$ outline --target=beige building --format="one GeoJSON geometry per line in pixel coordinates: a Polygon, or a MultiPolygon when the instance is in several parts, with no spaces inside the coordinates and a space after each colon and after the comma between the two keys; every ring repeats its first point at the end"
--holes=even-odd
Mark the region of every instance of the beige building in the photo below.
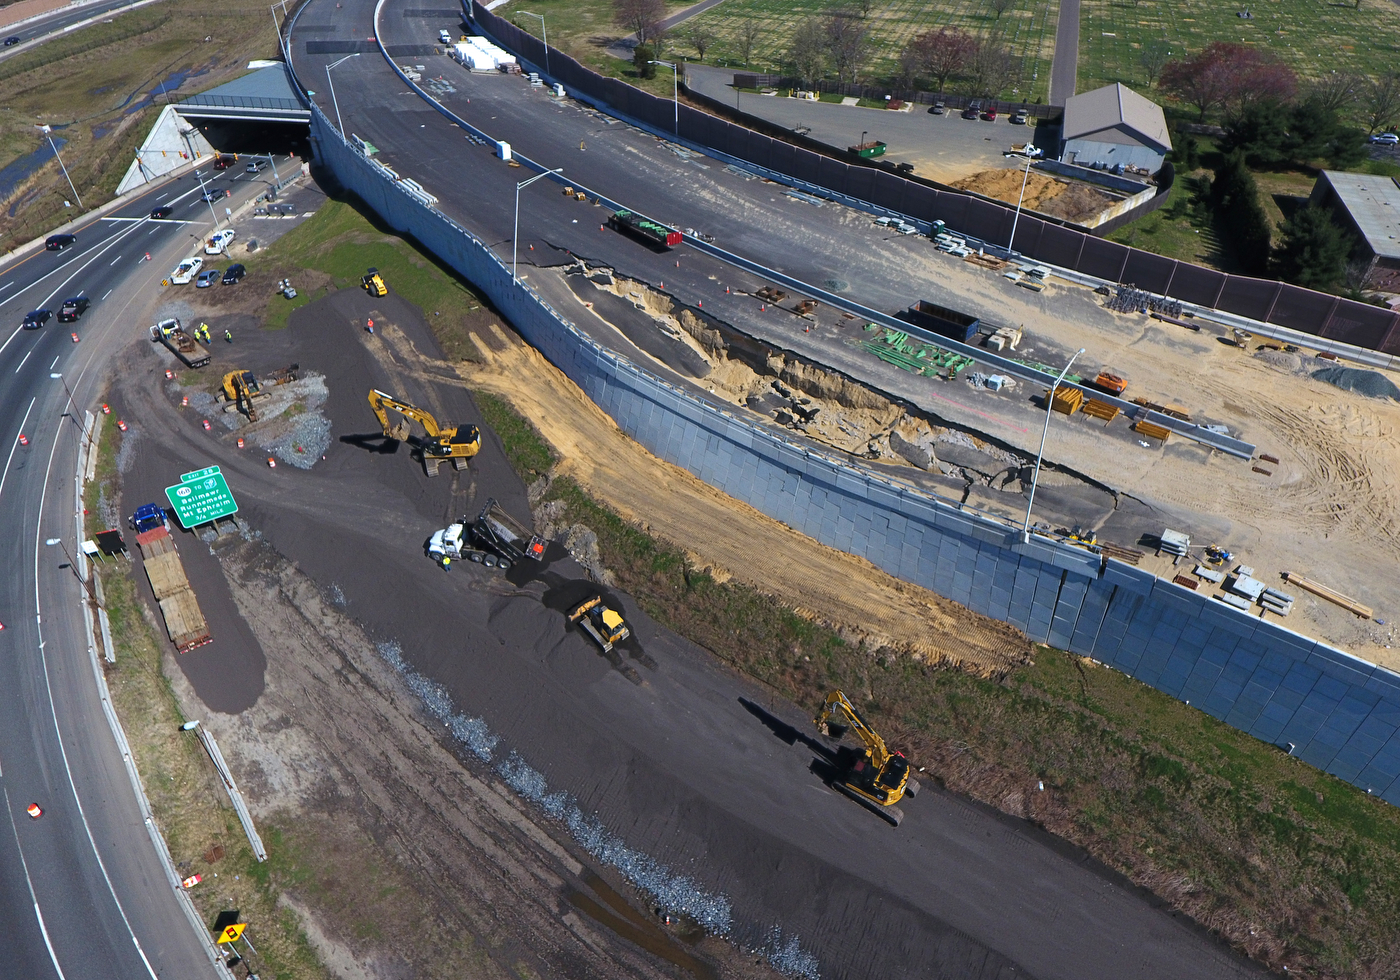
{"type": "Polygon", "coordinates": [[[1348,229],[1359,239],[1353,256],[1366,264],[1365,288],[1400,294],[1400,183],[1394,177],[1325,170],[1318,176],[1309,203],[1331,210],[1342,226],[1348,229]]]}

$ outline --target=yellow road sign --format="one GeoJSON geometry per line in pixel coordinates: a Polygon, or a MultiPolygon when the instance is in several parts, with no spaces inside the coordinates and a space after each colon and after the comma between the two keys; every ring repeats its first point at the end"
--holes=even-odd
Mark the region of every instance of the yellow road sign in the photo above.
{"type": "Polygon", "coordinates": [[[246,928],[246,924],[239,923],[227,926],[220,935],[217,942],[222,943],[231,943],[238,939],[246,928]]]}

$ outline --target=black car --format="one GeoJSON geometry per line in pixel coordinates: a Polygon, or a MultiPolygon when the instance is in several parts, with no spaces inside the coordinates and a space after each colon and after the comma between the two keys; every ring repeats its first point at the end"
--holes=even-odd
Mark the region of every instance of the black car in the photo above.
{"type": "Polygon", "coordinates": [[[82,295],[64,300],[58,314],[58,322],[76,322],[90,306],[90,300],[85,296],[82,295]]]}
{"type": "Polygon", "coordinates": [[[22,324],[23,329],[37,329],[43,327],[52,315],[51,311],[47,309],[37,309],[26,314],[22,324]]]}
{"type": "Polygon", "coordinates": [[[237,284],[246,274],[245,267],[241,264],[233,264],[224,273],[222,279],[222,284],[227,285],[237,284]]]}
{"type": "Polygon", "coordinates": [[[20,43],[21,39],[19,36],[10,36],[5,38],[4,43],[6,47],[20,43]]]}
{"type": "Polygon", "coordinates": [[[47,251],[59,251],[76,243],[76,236],[69,234],[58,234],[47,237],[45,245],[47,251]]]}
{"type": "Polygon", "coordinates": [[[167,218],[173,213],[173,208],[169,205],[162,205],[155,208],[151,211],[150,218],[157,220],[167,218]]]}

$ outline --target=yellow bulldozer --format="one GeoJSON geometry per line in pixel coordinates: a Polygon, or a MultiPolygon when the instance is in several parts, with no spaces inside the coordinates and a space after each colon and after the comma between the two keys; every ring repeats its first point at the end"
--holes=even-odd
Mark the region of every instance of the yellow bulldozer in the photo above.
{"type": "Polygon", "coordinates": [[[570,622],[579,624],[601,647],[604,653],[611,652],[614,645],[627,639],[630,635],[630,629],[621,614],[604,604],[602,597],[596,595],[574,608],[569,615],[570,622]]]}
{"type": "Polygon", "coordinates": [[[448,459],[456,470],[465,469],[467,460],[476,455],[480,449],[480,433],[476,426],[468,424],[453,426],[440,424],[430,413],[373,388],[367,398],[380,424],[384,437],[410,443],[421,456],[427,477],[437,477],[439,464],[448,459]],[[411,436],[410,420],[416,421],[424,427],[426,438],[415,438],[411,436]],[[391,425],[387,411],[392,410],[404,416],[398,423],[391,425]]]}
{"type": "Polygon", "coordinates": [[[377,268],[370,267],[362,278],[362,286],[371,297],[382,297],[387,295],[388,291],[385,283],[377,268]]]}
{"type": "Polygon", "coordinates": [[[903,812],[897,805],[904,796],[916,797],[920,787],[917,780],[910,778],[910,766],[903,754],[889,749],[883,739],[870,727],[840,690],[834,690],[827,697],[814,721],[820,734],[840,740],[849,728],[864,744],[864,750],[858,750],[848,746],[838,746],[835,760],[836,774],[830,783],[834,788],[895,826],[903,820],[903,812]],[[845,724],[832,722],[833,714],[845,717],[845,724]]]}

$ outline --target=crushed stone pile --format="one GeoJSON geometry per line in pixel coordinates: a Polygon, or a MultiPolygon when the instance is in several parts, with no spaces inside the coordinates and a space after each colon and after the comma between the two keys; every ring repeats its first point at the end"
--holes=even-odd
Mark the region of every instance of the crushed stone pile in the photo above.
{"type": "Polygon", "coordinates": [[[1324,368],[1312,373],[1311,377],[1343,389],[1376,398],[1390,398],[1400,403],[1400,388],[1379,372],[1367,370],[1336,366],[1324,368]]]}

